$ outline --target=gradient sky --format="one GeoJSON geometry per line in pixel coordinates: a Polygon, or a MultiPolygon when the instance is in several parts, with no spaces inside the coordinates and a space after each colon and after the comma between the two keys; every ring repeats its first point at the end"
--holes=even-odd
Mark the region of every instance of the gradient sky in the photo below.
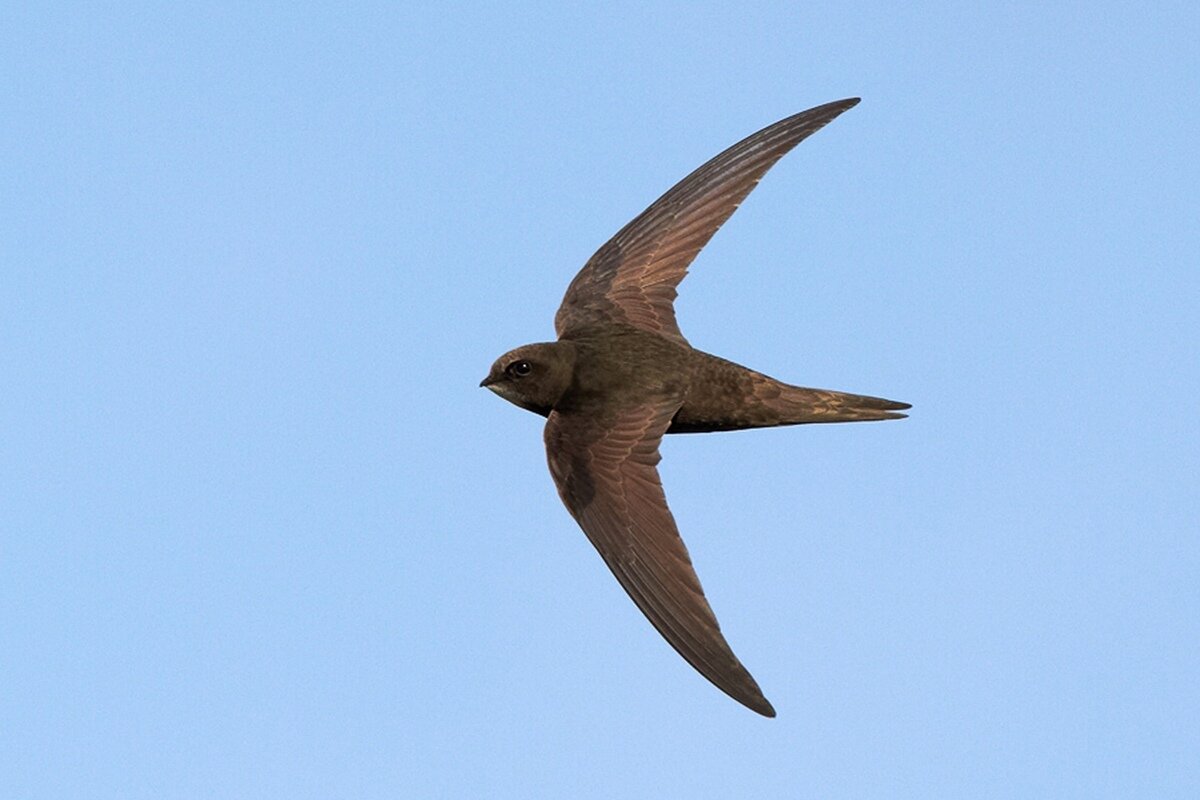
{"type": "Polygon", "coordinates": [[[9,5],[0,15],[0,793],[8,798],[1194,798],[1200,795],[1200,19],[1195,4],[818,5],[786,3],[252,5],[9,5]],[[735,704],[686,666],[636,611],[560,504],[545,466],[540,420],[477,388],[493,358],[517,344],[552,338],[552,317],[568,281],[598,245],[677,180],[732,142],[794,111],[851,95],[864,101],[783,159],[694,264],[677,306],[691,343],[792,382],[911,401],[910,420],[670,438],[661,468],[668,497],[725,633],[780,714],[768,721],[735,704]]]}

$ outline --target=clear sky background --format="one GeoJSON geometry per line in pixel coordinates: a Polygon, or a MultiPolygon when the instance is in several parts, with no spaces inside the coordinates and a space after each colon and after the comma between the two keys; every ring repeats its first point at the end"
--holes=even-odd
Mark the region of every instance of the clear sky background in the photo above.
{"type": "Polygon", "coordinates": [[[774,3],[445,4],[7,6],[0,17],[0,790],[3,798],[728,798],[1196,798],[1200,793],[1200,19],[1194,4],[804,4],[774,3]],[[668,496],[723,629],[780,714],[768,721],[737,705],[688,668],[636,611],[560,504],[545,466],[540,421],[477,387],[494,357],[517,344],[553,338],[552,317],[567,283],[596,247],[670,185],[726,146],[787,114],[850,95],[864,101],[783,159],[695,263],[677,305],[692,344],[798,384],[877,394],[915,404],[907,421],[669,438],[661,467],[668,496]]]}

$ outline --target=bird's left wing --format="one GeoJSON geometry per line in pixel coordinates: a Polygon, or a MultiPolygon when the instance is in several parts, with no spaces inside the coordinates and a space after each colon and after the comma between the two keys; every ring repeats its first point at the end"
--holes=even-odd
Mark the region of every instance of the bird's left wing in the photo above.
{"type": "Polygon", "coordinates": [[[604,418],[553,411],[544,430],[549,466],[561,498],[627,593],[672,647],[713,684],[744,705],[768,717],[776,714],[752,677],[731,650],[706,599],[688,553],[669,511],[656,467],[659,443],[679,405],[677,400],[656,405],[631,408],[604,418]]]}
{"type": "Polygon", "coordinates": [[[593,255],[570,284],[554,321],[559,338],[596,324],[625,323],[685,343],[677,324],[673,306],[677,288],[694,258],[766,173],[788,151],[860,101],[855,97],[818,106],[774,123],[720,153],[678,183],[625,226],[593,255]]]}

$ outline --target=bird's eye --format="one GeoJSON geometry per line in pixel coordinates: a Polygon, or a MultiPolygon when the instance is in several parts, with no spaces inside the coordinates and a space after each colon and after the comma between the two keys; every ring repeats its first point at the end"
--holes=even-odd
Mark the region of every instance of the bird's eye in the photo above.
{"type": "Polygon", "coordinates": [[[514,362],[507,367],[507,372],[516,377],[523,377],[529,375],[532,370],[532,365],[526,360],[520,360],[514,362]]]}

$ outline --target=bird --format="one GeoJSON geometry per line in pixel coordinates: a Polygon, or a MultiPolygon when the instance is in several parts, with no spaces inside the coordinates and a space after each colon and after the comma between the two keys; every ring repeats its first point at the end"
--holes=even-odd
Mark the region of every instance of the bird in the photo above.
{"type": "Polygon", "coordinates": [[[627,594],[667,642],[701,675],[742,705],[768,718],[777,712],[728,644],[709,604],[668,505],[657,468],[660,442],[665,434],[710,432],[802,424],[902,419],[910,404],[869,396],[795,386],[692,347],[678,328],[674,307],[677,289],[694,258],[769,170],[787,151],[860,102],[855,97],[814,107],[770,125],[726,149],[677,183],[600,247],[571,281],[554,319],[557,341],[527,344],[498,357],[480,385],[521,408],[546,417],[544,439],[549,469],[560,498],[627,594]]]}

